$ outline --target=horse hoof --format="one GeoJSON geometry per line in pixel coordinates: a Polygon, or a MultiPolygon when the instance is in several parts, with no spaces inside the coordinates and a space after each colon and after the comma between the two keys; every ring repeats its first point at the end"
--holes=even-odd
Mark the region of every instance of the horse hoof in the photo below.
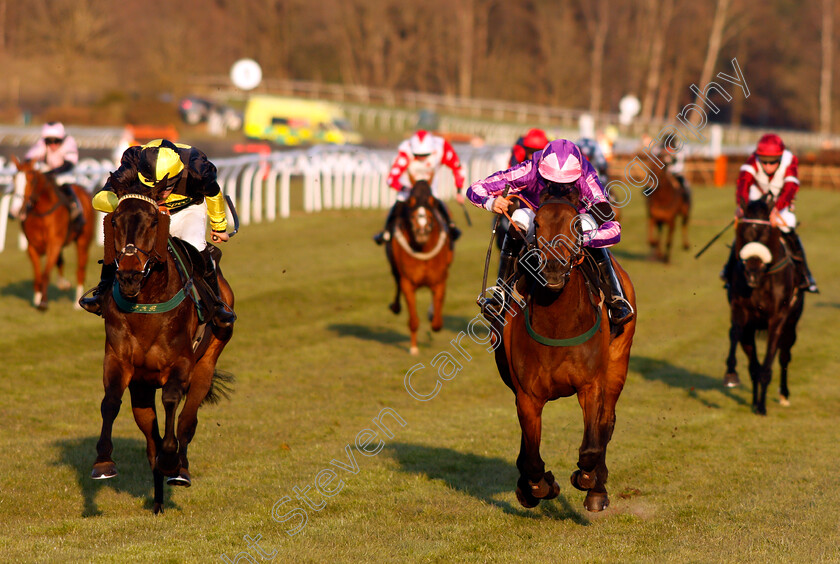
{"type": "Polygon", "coordinates": [[[157,515],[164,512],[163,507],[161,503],[155,503],[154,506],[153,511],[155,515],[157,515]]]}
{"type": "Polygon", "coordinates": [[[415,346],[411,346],[409,350],[409,352],[410,354],[415,356],[419,354],[419,348],[415,346]]]}
{"type": "Polygon", "coordinates": [[[166,453],[162,453],[157,456],[154,470],[155,469],[165,476],[172,477],[178,477],[181,471],[180,462],[180,458],[176,452],[169,455],[166,453]]]}
{"type": "Polygon", "coordinates": [[[57,282],[57,286],[59,290],[64,291],[65,291],[71,288],[71,284],[69,280],[65,279],[59,279],[57,282]]]}
{"type": "Polygon", "coordinates": [[[738,387],[741,383],[739,378],[736,372],[730,372],[725,375],[723,382],[725,387],[729,388],[738,387]]]}
{"type": "Polygon", "coordinates": [[[789,407],[790,406],[790,402],[787,397],[783,396],[780,396],[779,402],[781,406],[785,407],[789,407]]]}
{"type": "Polygon", "coordinates": [[[112,478],[118,475],[116,468],[115,463],[111,462],[103,462],[94,464],[91,474],[91,478],[95,480],[99,480],[112,478]]]}
{"type": "Polygon", "coordinates": [[[589,491],[585,499],[583,505],[586,510],[592,512],[599,512],[605,509],[609,506],[609,499],[606,492],[597,492],[589,491]]]}
{"type": "Polygon", "coordinates": [[[570,476],[572,486],[581,491],[588,491],[595,487],[596,483],[594,472],[584,472],[578,469],[572,473],[571,478],[570,476]]]}
{"type": "Polygon", "coordinates": [[[519,487],[517,487],[516,492],[516,496],[519,503],[524,507],[529,509],[535,507],[539,504],[540,500],[532,496],[528,493],[524,491],[519,487]]]}
{"type": "Polygon", "coordinates": [[[181,469],[181,470],[178,476],[168,478],[166,484],[173,486],[191,487],[191,480],[189,472],[185,469],[181,469]]]}
{"type": "Polygon", "coordinates": [[[554,499],[558,496],[560,492],[560,488],[553,475],[551,472],[546,472],[542,480],[541,481],[547,484],[548,488],[548,492],[541,499],[549,500],[554,499]]]}
{"type": "Polygon", "coordinates": [[[48,308],[48,306],[46,302],[41,302],[43,303],[38,304],[36,309],[41,312],[46,312],[48,308]]]}
{"type": "Polygon", "coordinates": [[[399,302],[396,302],[388,305],[389,309],[395,314],[399,314],[401,311],[401,306],[399,302]]]}
{"type": "Polygon", "coordinates": [[[762,406],[758,406],[754,405],[752,408],[753,413],[757,414],[755,415],[760,415],[765,416],[767,415],[766,408],[767,407],[762,406]]]}

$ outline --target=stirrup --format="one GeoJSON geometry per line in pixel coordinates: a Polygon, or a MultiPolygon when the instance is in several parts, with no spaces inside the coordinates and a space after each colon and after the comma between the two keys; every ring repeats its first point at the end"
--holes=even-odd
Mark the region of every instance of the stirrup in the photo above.
{"type": "Polygon", "coordinates": [[[100,290],[99,286],[96,286],[84,293],[78,302],[81,308],[90,313],[101,316],[102,314],[102,305],[101,301],[102,293],[98,290],[100,290]]]}
{"type": "Polygon", "coordinates": [[[632,319],[635,315],[635,311],[626,299],[622,297],[616,297],[610,302],[608,302],[608,313],[611,324],[617,327],[623,325],[632,319]],[[618,317],[614,319],[614,313],[618,317]]]}
{"type": "Polygon", "coordinates": [[[450,237],[453,242],[454,242],[460,237],[462,233],[460,229],[456,226],[453,224],[448,225],[448,229],[450,233],[450,237]]]}
{"type": "Polygon", "coordinates": [[[223,301],[218,301],[215,306],[212,317],[212,323],[218,327],[223,328],[231,327],[237,318],[236,314],[223,301]]]}

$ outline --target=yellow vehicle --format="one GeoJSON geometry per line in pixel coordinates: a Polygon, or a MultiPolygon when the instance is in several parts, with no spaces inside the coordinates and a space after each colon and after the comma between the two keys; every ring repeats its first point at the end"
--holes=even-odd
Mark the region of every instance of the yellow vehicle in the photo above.
{"type": "Polygon", "coordinates": [[[356,144],[362,141],[361,135],[353,130],[340,107],[334,104],[327,102],[263,95],[256,95],[248,100],[245,111],[243,131],[248,138],[269,140],[281,145],[306,145],[322,143],[343,144],[356,144]]]}

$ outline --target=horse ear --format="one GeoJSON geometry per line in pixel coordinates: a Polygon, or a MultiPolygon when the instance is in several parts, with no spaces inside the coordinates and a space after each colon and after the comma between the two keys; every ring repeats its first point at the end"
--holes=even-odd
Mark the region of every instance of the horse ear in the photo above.
{"type": "Polygon", "coordinates": [[[20,172],[22,165],[22,163],[16,156],[12,155],[11,159],[18,171],[19,170],[20,172]]]}
{"type": "Polygon", "coordinates": [[[409,207],[413,207],[412,208],[416,206],[416,199],[413,195],[412,197],[410,197],[408,201],[409,207]]]}

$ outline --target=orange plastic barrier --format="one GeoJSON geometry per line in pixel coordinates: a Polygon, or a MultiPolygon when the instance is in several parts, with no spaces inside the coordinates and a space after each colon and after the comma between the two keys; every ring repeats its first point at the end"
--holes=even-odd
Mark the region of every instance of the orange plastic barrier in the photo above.
{"type": "Polygon", "coordinates": [[[727,166],[727,155],[721,155],[716,158],[715,162],[714,179],[714,185],[717,187],[722,187],[726,184],[727,166]]]}

